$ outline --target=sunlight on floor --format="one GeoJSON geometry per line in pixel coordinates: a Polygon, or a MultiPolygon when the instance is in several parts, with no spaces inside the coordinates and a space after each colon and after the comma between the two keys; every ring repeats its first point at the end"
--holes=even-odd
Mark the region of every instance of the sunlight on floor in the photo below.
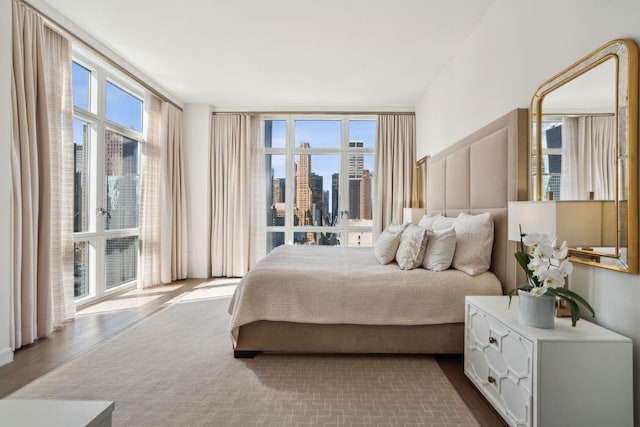
{"type": "Polygon", "coordinates": [[[215,279],[204,282],[194,287],[192,291],[187,292],[177,297],[168,303],[173,303],[206,299],[227,298],[232,296],[235,290],[236,286],[240,279],[232,279],[226,278],[224,279],[215,279]]]}
{"type": "Polygon", "coordinates": [[[105,313],[114,311],[131,309],[140,307],[163,296],[164,293],[171,292],[176,290],[184,286],[183,284],[177,284],[175,285],[166,285],[143,289],[135,289],[113,297],[82,309],[77,312],[78,317],[85,314],[105,313]]]}
{"type": "Polygon", "coordinates": [[[232,296],[240,279],[234,278],[221,278],[217,279],[207,280],[191,288],[188,284],[178,284],[159,286],[146,289],[135,289],[89,306],[78,311],[76,316],[104,313],[139,308],[159,298],[165,297],[166,293],[173,292],[178,292],[178,294],[163,304],[167,305],[180,302],[208,299],[227,298],[232,296]],[[184,292],[180,293],[181,287],[185,288],[184,292]]]}
{"type": "Polygon", "coordinates": [[[129,295],[127,293],[85,308],[77,312],[78,316],[86,314],[101,313],[113,311],[130,309],[140,307],[156,299],[161,297],[161,295],[129,295]]]}

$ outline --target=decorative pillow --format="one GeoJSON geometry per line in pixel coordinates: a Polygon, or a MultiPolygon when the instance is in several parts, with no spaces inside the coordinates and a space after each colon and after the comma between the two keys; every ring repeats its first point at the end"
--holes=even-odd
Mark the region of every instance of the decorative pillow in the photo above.
{"type": "Polygon", "coordinates": [[[431,229],[436,230],[451,228],[453,225],[456,218],[439,215],[439,216],[434,217],[436,218],[433,223],[431,229]]]}
{"type": "Polygon", "coordinates": [[[451,228],[439,230],[428,230],[428,240],[422,267],[434,271],[443,271],[449,269],[452,263],[456,249],[456,234],[455,230],[452,226],[451,228]]]}
{"type": "Polygon", "coordinates": [[[441,215],[430,216],[424,215],[417,225],[421,226],[421,227],[429,230],[433,229],[433,225],[434,223],[441,215]]]}
{"type": "Polygon", "coordinates": [[[489,212],[478,215],[470,215],[462,213],[455,219],[454,223],[457,239],[457,245],[453,261],[453,267],[470,275],[474,276],[488,270],[491,263],[491,257],[494,235],[494,224],[489,212]]]}
{"type": "Polygon", "coordinates": [[[426,229],[418,225],[411,224],[406,228],[402,234],[399,246],[395,258],[400,268],[404,270],[410,270],[420,266],[424,258],[425,250],[427,243],[428,237],[426,229]]]}
{"type": "Polygon", "coordinates": [[[376,257],[381,264],[388,264],[394,260],[400,241],[402,233],[410,223],[400,224],[394,221],[378,236],[374,245],[374,252],[376,257]]]}

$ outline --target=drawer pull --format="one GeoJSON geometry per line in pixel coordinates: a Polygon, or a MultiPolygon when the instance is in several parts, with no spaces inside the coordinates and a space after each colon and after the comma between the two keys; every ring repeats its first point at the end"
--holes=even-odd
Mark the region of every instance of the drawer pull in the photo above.
{"type": "Polygon", "coordinates": [[[490,376],[488,376],[488,382],[494,384],[496,383],[496,381],[494,377],[490,376]]]}
{"type": "Polygon", "coordinates": [[[494,344],[498,343],[497,342],[496,338],[492,337],[489,337],[489,343],[494,344]]]}

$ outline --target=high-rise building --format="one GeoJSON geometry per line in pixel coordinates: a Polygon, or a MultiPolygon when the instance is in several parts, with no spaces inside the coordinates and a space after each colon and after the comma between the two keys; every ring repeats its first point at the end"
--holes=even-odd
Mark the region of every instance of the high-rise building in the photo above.
{"type": "MultiPolygon", "coordinates": [[[[297,219],[297,225],[312,225],[311,217],[312,201],[312,194],[310,185],[311,171],[311,162],[310,155],[306,154],[298,154],[296,161],[296,186],[295,215],[297,219]]],[[[310,144],[307,142],[302,142],[299,148],[310,148],[310,144]]]]}
{"type": "Polygon", "coordinates": [[[283,178],[272,178],[272,204],[285,202],[285,186],[286,180],[283,178]]]}
{"type": "MultiPolygon", "coordinates": [[[[350,154],[349,159],[349,164],[348,169],[349,179],[359,179],[362,177],[362,173],[364,161],[364,158],[363,154],[350,154]]],[[[360,148],[364,147],[364,141],[349,141],[349,148],[360,148]]]]}
{"type": "Polygon", "coordinates": [[[338,218],[339,196],[339,173],[333,173],[332,176],[332,183],[331,206],[331,225],[335,225],[338,218]]]}
{"type": "Polygon", "coordinates": [[[89,125],[85,123],[82,127],[82,141],[74,141],[74,231],[76,232],[87,231],[88,227],[88,207],[86,204],[88,201],[87,193],[88,189],[88,151],[86,145],[88,141],[88,137],[89,125]]]}
{"type": "MultiPolygon", "coordinates": [[[[548,175],[549,173],[549,180],[545,192],[552,192],[554,200],[560,200],[561,172],[562,154],[548,154],[547,158],[549,166],[548,175]]],[[[546,130],[546,140],[548,149],[562,149],[562,125],[558,125],[546,130]]]]}
{"type": "Polygon", "coordinates": [[[326,225],[331,225],[331,220],[329,212],[329,203],[330,195],[329,197],[330,192],[328,190],[324,190],[326,191],[323,191],[323,224],[326,225]]]}
{"type": "Polygon", "coordinates": [[[350,178],[348,182],[349,182],[349,200],[348,219],[361,219],[360,205],[361,191],[361,186],[362,178],[354,179],[350,178]]]}
{"type": "MultiPolygon", "coordinates": [[[[349,219],[361,219],[361,185],[364,162],[364,155],[355,153],[357,154],[349,154],[348,165],[349,193],[349,219]]],[[[349,141],[349,148],[360,148],[364,147],[364,141],[349,141]]]]}
{"type": "Polygon", "coordinates": [[[360,204],[359,208],[360,218],[364,220],[372,220],[371,191],[371,174],[369,170],[363,168],[363,175],[360,184],[359,196],[360,204]]]}
{"type": "Polygon", "coordinates": [[[324,208],[323,197],[323,176],[316,174],[312,172],[310,176],[311,199],[312,203],[312,209],[313,214],[312,217],[312,221],[313,225],[319,226],[323,225],[324,208]]]}

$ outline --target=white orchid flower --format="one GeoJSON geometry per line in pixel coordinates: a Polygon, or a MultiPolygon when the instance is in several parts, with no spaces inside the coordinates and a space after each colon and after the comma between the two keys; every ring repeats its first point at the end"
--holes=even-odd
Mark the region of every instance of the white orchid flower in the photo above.
{"type": "Polygon", "coordinates": [[[554,253],[553,258],[558,260],[562,260],[566,258],[568,254],[568,248],[565,240],[559,247],[555,247],[555,244],[554,247],[554,253]]]}
{"type": "Polygon", "coordinates": [[[573,265],[570,261],[566,260],[563,260],[558,267],[558,271],[561,276],[565,277],[569,275],[573,270],[573,265]]]}
{"type": "Polygon", "coordinates": [[[542,272],[538,277],[544,283],[544,287],[560,287],[564,286],[564,278],[556,268],[552,268],[542,272]]]}
{"type": "Polygon", "coordinates": [[[529,233],[524,236],[523,243],[527,246],[535,249],[542,241],[546,236],[542,234],[536,233],[529,233]]]}
{"type": "Polygon", "coordinates": [[[532,257],[527,267],[530,271],[534,271],[540,267],[543,263],[543,262],[544,261],[537,257],[532,257]]]}
{"type": "Polygon", "coordinates": [[[552,258],[554,253],[554,249],[551,245],[544,242],[540,242],[536,247],[533,254],[534,258],[539,258],[545,260],[551,259],[552,258]]]}

